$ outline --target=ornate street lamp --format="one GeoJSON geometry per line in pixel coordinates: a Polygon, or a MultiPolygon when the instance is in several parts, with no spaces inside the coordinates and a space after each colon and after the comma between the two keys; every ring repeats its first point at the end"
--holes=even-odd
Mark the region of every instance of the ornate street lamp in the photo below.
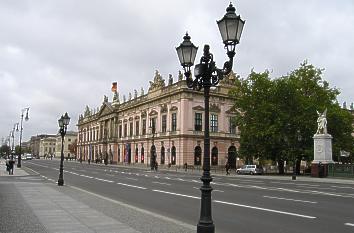
{"type": "Polygon", "coordinates": [[[18,133],[19,129],[18,128],[19,123],[15,123],[13,127],[13,129],[11,133],[12,139],[12,148],[11,146],[12,156],[15,152],[15,142],[14,144],[15,136],[15,129],[18,133]]]}
{"type": "Polygon", "coordinates": [[[63,172],[63,167],[64,155],[63,151],[64,145],[64,137],[66,134],[68,124],[69,126],[70,118],[66,112],[58,121],[59,127],[59,132],[61,135],[62,140],[61,143],[61,155],[60,166],[60,170],[58,182],[58,186],[62,186],[64,185],[63,172]]]}
{"type": "Polygon", "coordinates": [[[215,232],[215,226],[212,219],[211,198],[211,193],[212,189],[210,185],[212,178],[210,174],[210,149],[209,126],[209,108],[210,88],[217,85],[223,78],[231,72],[233,64],[233,58],[235,55],[235,46],[239,43],[245,21],[242,20],[235,12],[235,7],[230,3],[223,18],[217,22],[222,39],[226,49],[229,60],[224,63],[223,69],[218,69],[215,64],[213,57],[209,50],[209,45],[205,45],[204,48],[203,55],[200,60],[200,63],[195,66],[194,72],[195,80],[192,79],[190,69],[193,65],[198,48],[190,41],[191,37],[187,34],[182,38],[184,39],[180,46],[176,48],[180,63],[184,69],[184,73],[187,79],[187,83],[188,87],[198,91],[204,88],[205,108],[204,152],[203,167],[203,174],[201,178],[203,184],[201,188],[201,203],[200,218],[197,227],[197,233],[211,233],[215,232]]]}
{"type": "Polygon", "coordinates": [[[24,112],[26,112],[25,121],[28,121],[29,120],[28,113],[30,108],[28,107],[21,110],[21,116],[20,131],[19,148],[18,162],[17,167],[20,168],[21,166],[21,162],[22,148],[22,144],[21,146],[22,140],[23,126],[23,122],[24,112]]]}
{"type": "Polygon", "coordinates": [[[152,134],[152,145],[150,149],[150,166],[151,170],[154,170],[156,166],[156,146],[154,144],[155,131],[156,129],[155,125],[156,123],[152,120],[151,120],[149,128],[152,134]]]}

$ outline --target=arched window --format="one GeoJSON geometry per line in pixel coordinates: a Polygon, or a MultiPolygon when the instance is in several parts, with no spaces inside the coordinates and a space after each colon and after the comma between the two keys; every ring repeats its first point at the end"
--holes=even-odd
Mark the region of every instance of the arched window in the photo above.
{"type": "Polygon", "coordinates": [[[176,147],[174,146],[172,146],[171,151],[171,163],[172,165],[176,165],[176,147]]]}
{"type": "Polygon", "coordinates": [[[235,146],[230,146],[228,149],[228,162],[230,166],[230,168],[235,169],[236,167],[236,163],[237,151],[235,146]]]}
{"type": "Polygon", "coordinates": [[[218,151],[217,147],[213,147],[212,149],[211,164],[211,165],[215,166],[218,165],[218,151]]]}
{"type": "Polygon", "coordinates": [[[161,148],[161,164],[165,164],[165,148],[163,145],[161,148]]]}
{"type": "Polygon", "coordinates": [[[142,147],[141,150],[141,163],[144,163],[144,147],[142,147]]]}
{"type": "Polygon", "coordinates": [[[201,165],[201,158],[202,150],[200,146],[196,146],[194,150],[194,165],[199,166],[201,165]]]}
{"type": "Polygon", "coordinates": [[[135,163],[138,163],[138,147],[136,147],[135,154],[135,163]]]}

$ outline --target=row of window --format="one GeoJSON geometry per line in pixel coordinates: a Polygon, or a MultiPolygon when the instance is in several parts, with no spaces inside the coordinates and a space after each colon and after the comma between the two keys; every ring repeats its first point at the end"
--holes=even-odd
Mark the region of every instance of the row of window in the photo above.
{"type": "MultiPolygon", "coordinates": [[[[140,122],[138,119],[135,123],[135,133],[134,130],[134,122],[129,122],[129,133],[128,130],[128,123],[118,126],[118,138],[126,137],[128,136],[132,137],[133,135],[138,136],[140,135],[140,122]]],[[[203,117],[202,113],[196,112],[194,118],[194,131],[202,131],[203,127],[203,117]]],[[[210,128],[211,132],[218,132],[218,114],[210,114],[210,128]]],[[[235,117],[229,117],[229,133],[236,134],[236,130],[235,117]]],[[[171,131],[173,132],[177,130],[177,114],[172,112],[171,117],[171,131]]],[[[164,133],[167,131],[167,115],[161,115],[161,132],[164,133]]],[[[151,133],[156,133],[157,116],[150,119],[149,128],[151,128],[151,133]]],[[[142,125],[141,135],[146,135],[147,131],[146,119],[142,119],[142,125]]],[[[98,130],[90,131],[90,135],[87,134],[91,139],[98,140],[98,130]]],[[[107,135],[107,129],[104,129],[104,139],[107,135]]],[[[86,133],[84,133],[84,140],[86,139],[86,133]]],[[[82,136],[80,133],[80,141],[82,140],[82,136]]]]}

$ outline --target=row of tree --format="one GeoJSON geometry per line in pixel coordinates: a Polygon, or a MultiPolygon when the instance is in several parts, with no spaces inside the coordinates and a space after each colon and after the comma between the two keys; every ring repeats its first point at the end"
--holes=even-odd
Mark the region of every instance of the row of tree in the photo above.
{"type": "Polygon", "coordinates": [[[298,172],[300,167],[300,160],[313,161],[313,137],[317,128],[317,111],[322,113],[327,108],[328,133],[333,136],[333,156],[336,161],[339,156],[340,149],[354,153],[353,125],[353,115],[347,110],[340,107],[337,101],[337,97],[340,93],[338,89],[330,87],[329,83],[321,78],[323,70],[315,67],[305,61],[299,68],[282,77],[271,79],[269,71],[259,73],[252,71],[248,77],[243,79],[238,78],[230,94],[235,100],[234,108],[237,113],[235,123],[239,126],[241,133],[239,154],[249,163],[254,159],[277,161],[279,168],[279,173],[284,173],[284,161],[292,162],[296,161],[298,172]]]}

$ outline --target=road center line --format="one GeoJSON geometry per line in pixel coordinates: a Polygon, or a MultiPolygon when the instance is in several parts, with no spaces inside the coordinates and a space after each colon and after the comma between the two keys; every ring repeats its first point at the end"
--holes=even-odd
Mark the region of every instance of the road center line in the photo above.
{"type": "Polygon", "coordinates": [[[166,185],[170,186],[172,184],[160,182],[151,182],[157,184],[166,185]]]}
{"type": "Polygon", "coordinates": [[[174,195],[177,196],[187,197],[195,199],[200,199],[200,197],[193,196],[182,194],[170,192],[165,191],[161,190],[157,190],[155,189],[151,191],[158,192],[168,194],[174,195]]]}
{"type": "MultiPolygon", "coordinates": [[[[265,208],[258,207],[245,205],[241,204],[234,203],[221,201],[215,200],[212,201],[216,203],[217,203],[230,205],[247,208],[259,210],[276,213],[281,214],[288,215],[305,218],[314,219],[317,217],[304,215],[294,213],[276,210],[269,209],[265,208]]],[[[200,199],[200,197],[193,196],[177,193],[170,192],[161,190],[157,190],[155,189],[151,191],[158,192],[173,195],[178,196],[191,198],[196,199],[200,199]]]]}
{"type": "Polygon", "coordinates": [[[139,186],[131,185],[123,183],[117,183],[115,184],[126,186],[135,188],[142,189],[146,190],[147,188],[139,186]]]}
{"type": "Polygon", "coordinates": [[[291,199],[278,197],[268,196],[262,196],[265,198],[276,199],[280,200],[284,200],[298,202],[302,202],[306,203],[317,204],[318,202],[307,201],[305,200],[291,199]]]}
{"type": "Polygon", "coordinates": [[[349,226],[353,226],[354,228],[354,224],[352,223],[346,223],[343,225],[349,226]]]}
{"type": "Polygon", "coordinates": [[[135,178],[125,177],[125,179],[129,179],[132,180],[137,181],[139,180],[135,178]]]}
{"type": "Polygon", "coordinates": [[[304,215],[288,212],[275,210],[264,208],[252,206],[245,205],[234,203],[221,201],[215,200],[212,201],[214,202],[224,204],[236,206],[241,207],[254,209],[259,210],[270,212],[282,214],[294,216],[299,217],[313,219],[314,219],[317,217],[304,215]]]}

